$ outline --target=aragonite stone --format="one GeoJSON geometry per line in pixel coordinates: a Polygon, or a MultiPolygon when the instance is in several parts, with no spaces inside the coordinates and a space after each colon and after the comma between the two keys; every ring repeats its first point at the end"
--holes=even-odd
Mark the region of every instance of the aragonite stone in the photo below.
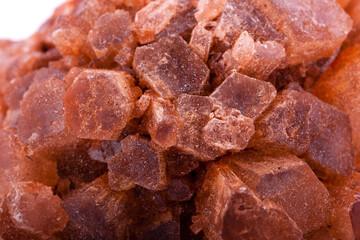
{"type": "Polygon", "coordinates": [[[340,239],[356,239],[360,237],[358,229],[359,229],[359,206],[360,198],[359,200],[360,186],[360,177],[358,173],[353,173],[347,180],[328,184],[327,187],[332,197],[333,207],[333,211],[331,221],[331,226],[330,231],[340,239]]]}
{"type": "Polygon", "coordinates": [[[203,129],[208,123],[211,119],[210,114],[214,111],[216,106],[214,99],[207,97],[203,96],[199,96],[189,95],[184,94],[179,97],[175,102],[176,110],[181,119],[180,119],[182,123],[178,133],[177,143],[176,147],[200,159],[207,161],[215,159],[218,156],[223,154],[224,150],[214,146],[212,146],[208,143],[204,141],[203,136],[203,129]]]}
{"type": "Polygon", "coordinates": [[[216,23],[214,22],[199,22],[193,30],[191,35],[191,39],[190,40],[189,45],[196,54],[206,63],[209,56],[209,55],[213,40],[213,35],[212,31],[211,31],[206,28],[213,27],[214,27],[216,23]]]}
{"type": "Polygon", "coordinates": [[[239,72],[248,76],[263,80],[266,80],[268,77],[275,69],[280,68],[286,64],[287,59],[285,50],[282,44],[275,41],[266,41],[262,42],[258,41],[255,42],[248,32],[244,31],[235,42],[232,48],[226,51],[222,56],[223,60],[218,63],[219,67],[218,71],[224,71],[217,74],[228,76],[233,71],[239,72]]]}
{"type": "Polygon", "coordinates": [[[243,115],[249,118],[256,119],[268,106],[272,102],[276,95],[276,91],[274,87],[269,83],[252,78],[246,76],[238,73],[233,73],[209,96],[214,98],[222,104],[223,106],[238,109],[241,113],[243,115]]]}
{"type": "Polygon", "coordinates": [[[128,215],[132,197],[130,192],[114,192],[108,185],[107,176],[106,174],[102,176],[78,189],[65,197],[62,205],[69,217],[69,222],[64,232],[63,237],[79,238],[84,239],[124,239],[127,235],[127,227],[129,220],[128,215]]]}
{"type": "Polygon", "coordinates": [[[309,148],[309,115],[311,106],[306,101],[300,92],[291,90],[283,90],[269,107],[255,122],[256,130],[255,134],[252,139],[250,145],[258,148],[275,149],[283,149],[294,154],[299,155],[304,154],[309,148]]]}
{"type": "Polygon", "coordinates": [[[205,142],[212,146],[222,149],[226,151],[231,151],[236,152],[245,149],[251,137],[255,131],[253,120],[242,115],[239,110],[231,108],[219,108],[213,112],[214,117],[207,123],[203,129],[203,137],[205,142]]]}
{"type": "Polygon", "coordinates": [[[42,145],[46,145],[49,141],[56,140],[63,135],[65,130],[64,117],[64,107],[62,101],[65,94],[65,85],[63,81],[52,77],[41,82],[34,82],[24,96],[20,104],[20,111],[18,119],[18,136],[20,141],[34,149],[42,148],[42,145]]]}
{"type": "Polygon", "coordinates": [[[232,172],[228,166],[221,164],[214,164],[208,171],[203,185],[196,198],[196,208],[199,215],[193,217],[194,224],[191,229],[197,233],[202,229],[208,239],[292,239],[302,239],[302,232],[291,218],[287,214],[284,210],[273,203],[265,201],[264,202],[251,190],[232,172]]]}
{"type": "Polygon", "coordinates": [[[309,164],[320,176],[331,175],[340,175],[347,176],[352,173],[354,166],[354,158],[352,145],[351,132],[349,117],[339,110],[321,101],[307,92],[288,89],[281,92],[269,108],[255,123],[256,129],[256,133],[251,141],[250,145],[262,149],[282,149],[291,152],[300,156],[304,155],[309,164]],[[342,144],[338,144],[339,139],[341,139],[342,144]]]}
{"type": "Polygon", "coordinates": [[[228,1],[224,0],[199,0],[197,4],[197,10],[195,14],[195,17],[198,23],[202,22],[212,20],[218,17],[223,11],[228,1]]]}
{"type": "Polygon", "coordinates": [[[135,71],[141,82],[145,85],[151,88],[163,98],[173,98],[182,93],[195,94],[199,94],[209,77],[209,70],[199,57],[192,50],[184,40],[178,36],[173,36],[169,37],[164,37],[156,42],[136,49],[133,65],[135,71]]]}
{"type": "Polygon", "coordinates": [[[122,152],[116,155],[108,161],[109,175],[109,184],[111,188],[118,191],[130,189],[138,185],[151,190],[161,190],[165,188],[167,180],[166,177],[166,165],[163,157],[154,149],[149,144],[149,140],[140,136],[130,135],[121,141],[122,148],[122,152]]]}
{"type": "Polygon", "coordinates": [[[0,240],[65,239],[96,240],[100,239],[175,240],[187,239],[202,240],[274,240],[360,240],[360,190],[359,163],[358,92],[360,21],[359,0],[69,0],[58,7],[47,21],[29,38],[19,41],[0,39],[0,240]]]}
{"type": "Polygon", "coordinates": [[[54,30],[51,36],[52,42],[63,56],[68,55],[78,55],[81,51],[86,41],[88,33],[91,27],[89,23],[83,18],[79,16],[71,15],[67,15],[65,16],[59,16],[56,20],[55,27],[54,25],[54,30]]]}
{"type": "Polygon", "coordinates": [[[345,176],[349,176],[354,169],[354,155],[351,134],[351,128],[349,116],[334,107],[327,104],[319,100],[315,97],[307,93],[305,97],[309,98],[312,107],[310,112],[309,121],[309,129],[310,145],[308,153],[306,157],[310,166],[317,170],[319,175],[326,175],[339,174],[345,176]],[[343,144],[338,144],[340,140],[343,144]]]}
{"type": "Polygon", "coordinates": [[[177,11],[177,0],[171,0],[167,1],[163,0],[157,0],[153,1],[136,13],[135,20],[133,26],[133,30],[138,40],[141,44],[145,44],[151,42],[155,40],[155,35],[161,32],[175,15],[177,11]]]}
{"type": "Polygon", "coordinates": [[[179,118],[176,113],[174,104],[170,101],[157,96],[153,96],[150,103],[148,108],[143,118],[142,124],[143,124],[149,133],[153,142],[162,147],[166,149],[172,146],[176,145],[177,141],[178,130],[180,126],[180,122],[179,118]]]}
{"type": "Polygon", "coordinates": [[[352,141],[354,148],[356,162],[356,166],[359,167],[360,161],[360,135],[359,133],[360,125],[357,120],[360,115],[360,112],[358,108],[353,106],[357,106],[360,100],[358,94],[360,91],[358,84],[360,77],[360,65],[358,62],[360,51],[360,46],[352,46],[354,47],[349,47],[341,51],[338,57],[333,64],[315,84],[312,89],[312,93],[316,96],[343,111],[349,115],[352,131],[352,141]]]}
{"type": "Polygon", "coordinates": [[[68,218],[67,214],[61,206],[61,201],[59,197],[53,195],[51,188],[35,182],[19,182],[12,186],[11,192],[7,195],[2,207],[3,210],[0,217],[1,221],[0,227],[1,231],[1,236],[5,239],[13,239],[13,237],[19,239],[44,239],[48,238],[55,233],[63,230],[67,224],[68,218]]]}
{"type": "Polygon", "coordinates": [[[240,154],[236,154],[223,158],[223,162],[227,163],[237,176],[263,199],[271,200],[285,209],[287,213],[295,222],[304,234],[316,230],[321,227],[327,225],[330,221],[331,212],[330,209],[330,196],[324,185],[319,181],[308,165],[293,155],[271,154],[263,154],[259,152],[252,151],[248,151],[240,154]]]}
{"type": "Polygon", "coordinates": [[[111,60],[116,56],[117,62],[122,65],[130,65],[135,50],[136,44],[130,29],[131,22],[131,18],[129,13],[123,10],[118,10],[113,13],[106,13],[100,17],[98,19],[95,23],[94,27],[89,33],[87,39],[91,46],[97,58],[104,62],[111,60]]]}
{"type": "Polygon", "coordinates": [[[133,84],[133,78],[125,72],[101,70],[87,69],[80,73],[73,82],[66,92],[63,100],[65,109],[65,123],[68,129],[75,135],[81,138],[108,140],[116,140],[125,126],[127,122],[131,119],[131,115],[135,105],[135,99],[132,92],[133,84]]]}
{"type": "Polygon", "coordinates": [[[290,64],[309,63],[325,57],[330,57],[333,53],[341,44],[351,29],[352,21],[335,0],[329,1],[319,1],[315,0],[303,1],[297,0],[291,1],[265,0],[267,1],[256,0],[252,1],[230,0],[227,3],[219,19],[219,22],[215,31],[215,36],[228,45],[232,45],[242,32],[247,31],[254,40],[269,41],[275,41],[284,44],[290,64]],[[326,11],[326,17],[323,16],[326,11]]]}
{"type": "Polygon", "coordinates": [[[167,172],[172,176],[183,176],[188,174],[192,171],[199,167],[199,163],[200,159],[197,158],[192,155],[180,150],[175,147],[172,147],[162,153],[165,159],[167,166],[167,172]]]}

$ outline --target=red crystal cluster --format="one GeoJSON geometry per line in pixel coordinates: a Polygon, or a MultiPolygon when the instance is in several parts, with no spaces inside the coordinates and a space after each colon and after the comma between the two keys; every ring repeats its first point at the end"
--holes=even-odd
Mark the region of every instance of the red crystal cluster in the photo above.
{"type": "Polygon", "coordinates": [[[49,239],[140,239],[281,240],[295,239],[316,240],[360,240],[360,124],[357,120],[360,115],[360,2],[356,0],[189,0],[69,0],[59,7],[34,35],[20,42],[0,40],[0,239],[8,240],[49,239]]]}

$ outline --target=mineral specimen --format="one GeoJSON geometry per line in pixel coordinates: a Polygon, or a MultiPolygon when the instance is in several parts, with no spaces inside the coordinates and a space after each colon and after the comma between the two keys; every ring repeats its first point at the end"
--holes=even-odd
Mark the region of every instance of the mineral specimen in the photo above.
{"type": "Polygon", "coordinates": [[[7,195],[5,200],[2,204],[2,211],[0,217],[0,229],[2,238],[7,239],[45,239],[50,237],[51,235],[64,229],[68,220],[68,216],[61,206],[61,201],[58,196],[54,196],[50,188],[39,183],[29,182],[20,182],[11,186],[12,188],[11,192],[7,195]]]}
{"type": "Polygon", "coordinates": [[[356,165],[359,169],[360,159],[360,125],[357,119],[360,113],[359,109],[356,107],[359,103],[359,99],[358,94],[360,91],[358,84],[360,77],[360,65],[358,62],[360,51],[360,46],[352,46],[354,47],[349,47],[340,52],[339,56],[331,67],[325,73],[313,87],[312,91],[317,97],[340,109],[349,115],[352,131],[352,140],[355,153],[356,165]]]}
{"type": "Polygon", "coordinates": [[[67,90],[63,99],[65,110],[65,115],[64,120],[67,127],[73,134],[81,138],[108,140],[116,140],[125,126],[127,122],[131,119],[131,115],[135,105],[135,98],[132,91],[133,83],[133,78],[128,74],[124,72],[86,69],[78,75],[67,90]]]}
{"type": "Polygon", "coordinates": [[[268,106],[272,102],[276,95],[276,91],[274,87],[269,83],[252,78],[246,76],[238,73],[232,73],[210,96],[214,98],[219,101],[223,106],[238,109],[241,113],[243,115],[249,118],[256,119],[268,106]]]}
{"type": "Polygon", "coordinates": [[[360,127],[357,121],[359,113],[360,34],[359,0],[69,0],[56,9],[52,16],[31,37],[17,42],[0,38],[0,240],[46,239],[85,240],[110,239],[164,240],[177,239],[209,240],[259,239],[352,240],[360,239],[360,127]]]}
{"type": "Polygon", "coordinates": [[[295,222],[304,234],[312,231],[326,225],[330,220],[330,197],[325,187],[317,178],[308,165],[292,155],[272,154],[264,154],[257,152],[248,151],[243,153],[222,158],[229,166],[237,176],[263,199],[270,200],[283,207],[288,214],[295,222]]]}
{"type": "Polygon", "coordinates": [[[122,148],[122,152],[110,159],[108,163],[109,171],[109,184],[113,190],[126,190],[134,187],[135,184],[153,190],[161,190],[165,188],[167,179],[166,178],[166,165],[162,156],[152,149],[147,139],[134,135],[130,135],[121,141],[122,148]]]}
{"type": "Polygon", "coordinates": [[[87,39],[91,46],[97,58],[104,62],[107,60],[112,60],[116,55],[116,60],[119,64],[124,65],[128,65],[130,64],[135,50],[136,44],[133,38],[132,34],[130,30],[131,19],[129,13],[123,10],[118,10],[113,13],[106,13],[100,17],[98,19],[95,23],[94,27],[89,33],[87,39]]]}
{"type": "Polygon", "coordinates": [[[196,204],[198,215],[193,218],[194,224],[191,229],[196,232],[203,230],[209,239],[291,239],[302,239],[302,233],[295,223],[286,213],[286,212],[276,205],[270,202],[264,202],[252,191],[230,170],[227,165],[214,165],[208,170],[205,181],[198,195],[196,204]]]}
{"type": "Polygon", "coordinates": [[[145,85],[151,88],[163,98],[173,98],[182,93],[199,94],[209,77],[209,70],[199,57],[192,50],[184,40],[178,36],[173,36],[169,37],[164,37],[155,43],[136,48],[133,65],[135,71],[141,82],[145,85]]]}

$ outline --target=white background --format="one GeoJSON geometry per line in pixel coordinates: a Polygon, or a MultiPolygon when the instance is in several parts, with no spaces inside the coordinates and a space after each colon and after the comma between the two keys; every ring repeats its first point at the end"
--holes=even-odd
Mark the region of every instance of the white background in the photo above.
{"type": "Polygon", "coordinates": [[[34,33],[47,18],[51,16],[55,8],[66,0],[0,0],[0,38],[6,38],[14,40],[20,40],[28,37],[34,33]]]}

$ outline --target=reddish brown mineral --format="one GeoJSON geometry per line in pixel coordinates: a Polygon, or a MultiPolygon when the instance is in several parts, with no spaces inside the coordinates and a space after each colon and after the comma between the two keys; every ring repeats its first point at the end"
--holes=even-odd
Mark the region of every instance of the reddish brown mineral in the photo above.
{"type": "Polygon", "coordinates": [[[144,116],[143,123],[149,133],[151,137],[153,142],[164,148],[168,148],[172,146],[176,145],[177,140],[177,136],[180,123],[177,115],[175,111],[175,106],[171,102],[160,97],[153,96],[151,99],[151,102],[144,116]]]}
{"type": "Polygon", "coordinates": [[[127,235],[127,225],[129,221],[128,215],[131,198],[131,193],[127,192],[116,192],[111,190],[108,185],[107,175],[103,175],[92,182],[73,192],[65,198],[62,204],[66,212],[69,216],[69,221],[64,231],[61,236],[65,238],[96,239],[124,239],[127,235]]]}
{"type": "Polygon", "coordinates": [[[360,240],[360,174],[360,127],[358,123],[360,98],[360,45],[360,0],[69,0],[56,9],[52,16],[30,38],[16,42],[0,38],[0,240],[75,239],[83,240],[112,239],[159,240],[237,240],[288,240],[360,240]]]}
{"type": "Polygon", "coordinates": [[[349,47],[340,52],[339,56],[334,63],[312,88],[314,94],[323,100],[342,110],[349,115],[352,129],[352,140],[354,148],[357,168],[359,168],[360,160],[360,125],[357,119],[360,114],[360,110],[356,107],[359,103],[359,99],[358,94],[360,90],[357,82],[360,78],[360,65],[358,62],[360,51],[360,46],[352,46],[354,47],[349,47]]]}
{"type": "Polygon", "coordinates": [[[170,37],[164,37],[155,43],[137,48],[135,54],[133,65],[135,71],[143,84],[151,88],[163,98],[173,98],[182,93],[199,94],[209,77],[209,71],[207,67],[182,38],[178,36],[174,36],[170,37]]]}
{"type": "Polygon", "coordinates": [[[115,141],[125,126],[127,122],[131,119],[131,115],[135,104],[135,99],[132,92],[133,82],[133,78],[128,74],[124,72],[100,70],[86,69],[78,75],[67,90],[63,100],[65,108],[65,123],[68,129],[75,135],[81,138],[108,140],[114,139],[115,141]]]}
{"type": "Polygon", "coordinates": [[[96,58],[104,62],[107,60],[112,60],[116,55],[116,61],[121,65],[129,65],[133,57],[136,45],[130,30],[131,19],[129,13],[123,10],[118,10],[113,13],[106,13],[99,18],[95,23],[93,30],[90,31],[88,35],[88,40],[95,54],[96,58]]]}
{"type": "Polygon", "coordinates": [[[205,28],[210,27],[211,27],[215,26],[215,22],[201,22],[193,29],[189,45],[198,56],[205,62],[207,62],[207,58],[208,59],[211,46],[212,46],[213,34],[213,33],[205,28]]]}
{"type": "Polygon", "coordinates": [[[220,102],[223,106],[237,109],[245,116],[250,118],[255,119],[264,111],[276,96],[276,90],[271,84],[252,78],[246,76],[238,73],[233,73],[210,95],[220,102]]]}
{"type": "Polygon", "coordinates": [[[59,197],[53,195],[50,187],[47,187],[39,183],[29,182],[23,182],[12,185],[12,189],[2,204],[2,213],[1,211],[0,222],[1,236],[6,239],[47,239],[54,233],[58,232],[64,229],[68,220],[68,216],[61,206],[61,201],[59,197]]]}
{"type": "Polygon", "coordinates": [[[304,234],[310,232],[328,224],[330,220],[330,199],[329,194],[323,184],[317,178],[308,165],[292,155],[274,154],[264,154],[257,152],[248,151],[243,153],[222,158],[224,162],[229,165],[236,175],[252,189],[263,199],[271,200],[282,207],[295,222],[304,234]]]}
{"type": "Polygon", "coordinates": [[[157,190],[161,190],[165,188],[167,179],[166,178],[166,166],[163,157],[155,151],[157,149],[152,149],[148,139],[134,135],[130,135],[121,141],[122,148],[122,152],[110,159],[108,163],[109,171],[109,184],[112,189],[120,191],[121,190],[126,190],[132,188],[136,185],[139,185],[148,189],[157,190]]]}
{"type": "Polygon", "coordinates": [[[193,218],[194,224],[192,227],[193,231],[198,232],[202,229],[209,239],[291,239],[302,239],[302,233],[293,220],[287,215],[285,211],[275,204],[270,202],[264,202],[252,191],[230,170],[228,166],[220,164],[215,164],[208,170],[205,181],[196,199],[196,204],[198,215],[193,218]]]}

